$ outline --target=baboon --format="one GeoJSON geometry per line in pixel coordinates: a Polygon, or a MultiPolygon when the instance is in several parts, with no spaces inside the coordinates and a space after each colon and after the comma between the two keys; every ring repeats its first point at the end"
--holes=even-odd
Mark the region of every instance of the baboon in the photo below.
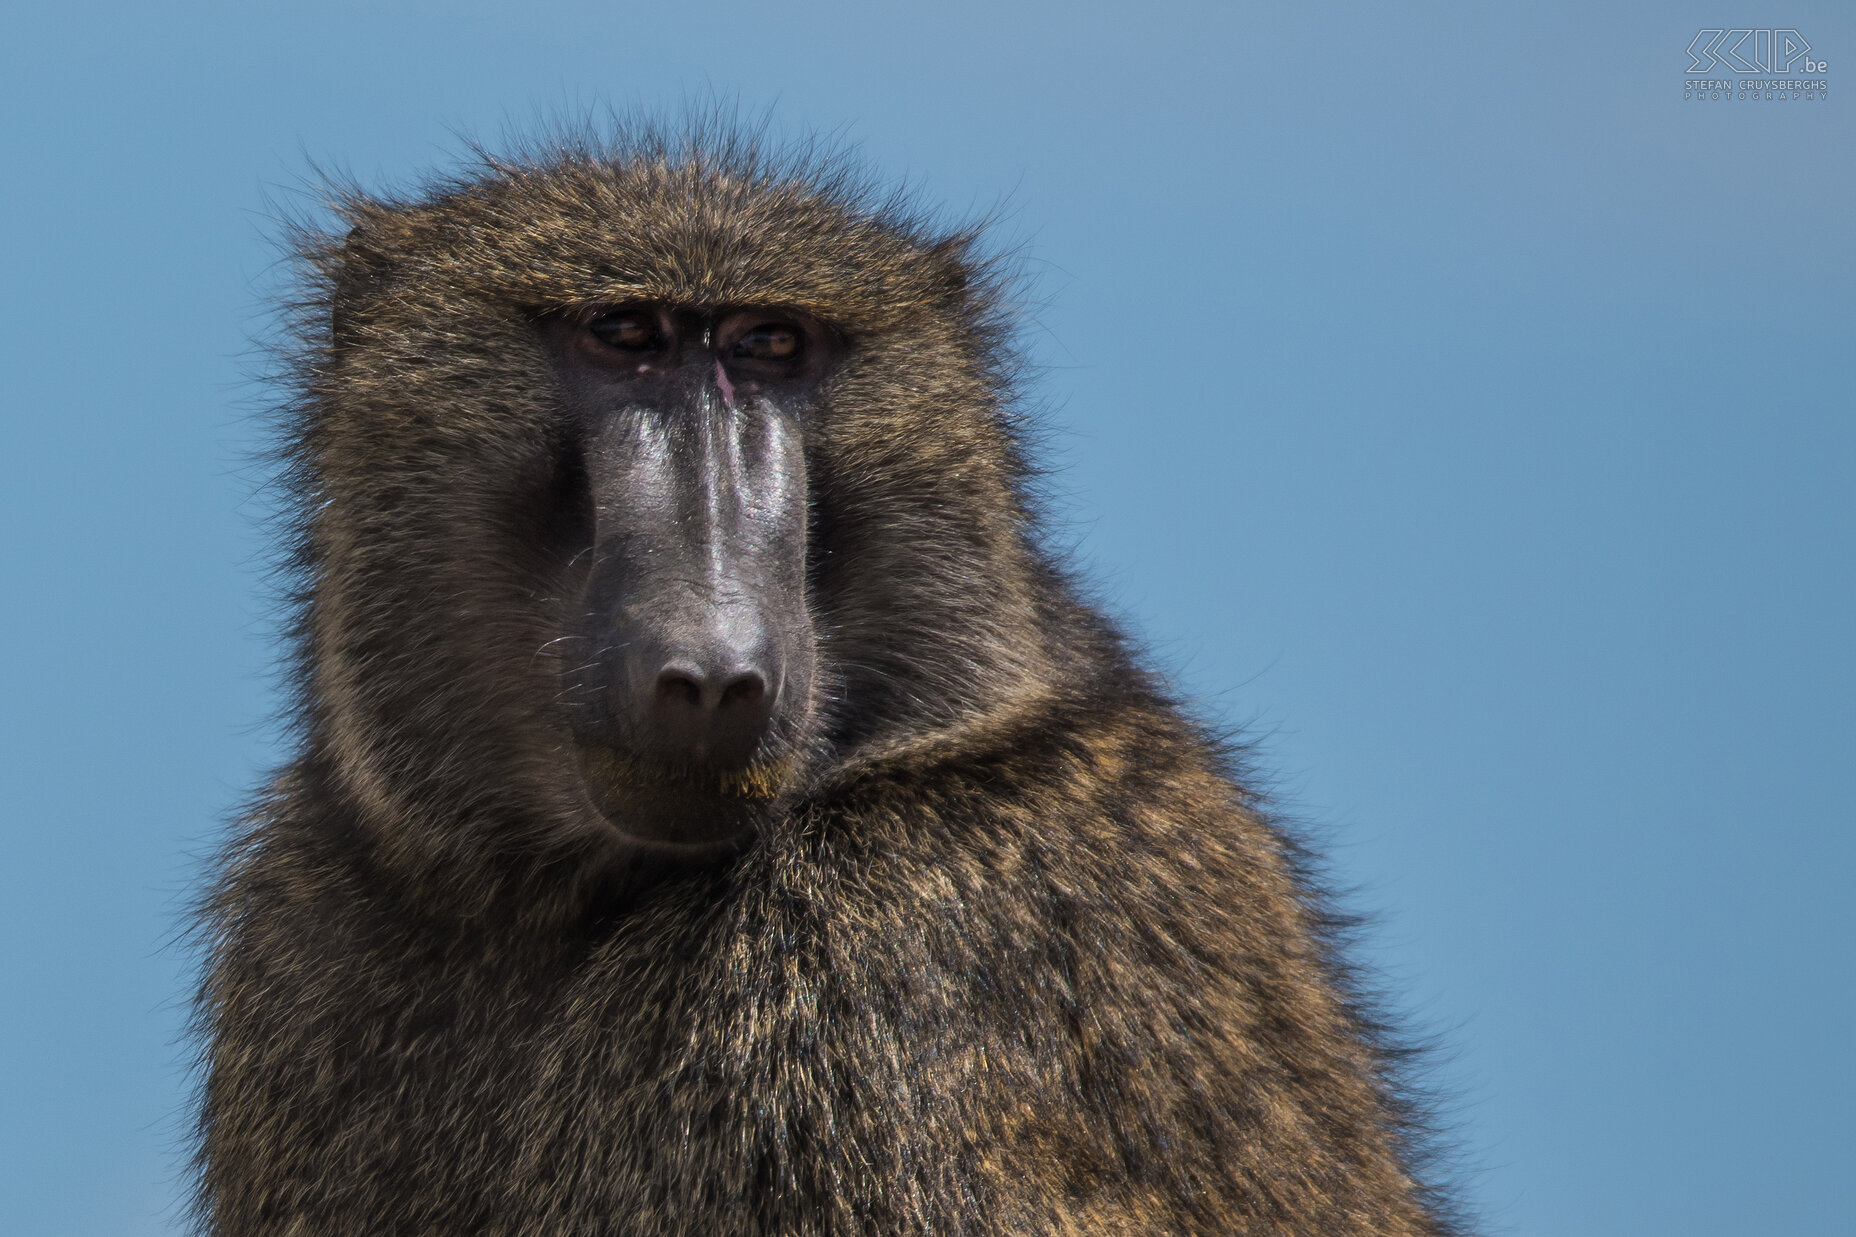
{"type": "Polygon", "coordinates": [[[1047,546],[1024,432],[1009,275],[978,229],[946,230],[833,155],[783,154],[708,126],[536,144],[397,201],[344,191],[337,232],[301,236],[305,295],[284,434],[294,512],[296,752],[236,830],[205,899],[198,1221],[215,1235],[1443,1234],[1461,1224],[1426,1167],[1423,1111],[1336,945],[1337,925],[1298,848],[1241,782],[1238,754],[1177,704],[1047,546]]]}

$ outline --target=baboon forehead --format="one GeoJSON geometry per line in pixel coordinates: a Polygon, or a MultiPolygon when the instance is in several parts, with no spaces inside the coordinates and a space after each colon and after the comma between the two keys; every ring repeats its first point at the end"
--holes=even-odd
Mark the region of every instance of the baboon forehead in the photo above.
{"type": "Polygon", "coordinates": [[[504,170],[418,201],[396,203],[355,196],[343,208],[353,230],[329,249],[324,263],[343,297],[439,298],[529,309],[565,308],[642,299],[689,306],[780,305],[801,309],[847,328],[880,329],[939,306],[961,314],[974,284],[970,234],[930,236],[889,203],[871,205],[796,177],[776,177],[657,162],[625,163],[587,160],[504,170]]]}

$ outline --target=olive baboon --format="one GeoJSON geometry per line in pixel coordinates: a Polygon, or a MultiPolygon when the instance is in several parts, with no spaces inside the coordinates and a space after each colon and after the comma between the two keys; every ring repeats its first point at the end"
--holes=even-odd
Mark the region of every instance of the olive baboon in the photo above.
{"type": "Polygon", "coordinates": [[[199,1216],[214,1234],[1411,1234],[1451,1232],[1447,1199],[1418,1179],[1420,1129],[1388,1048],[1333,951],[1334,924],[1289,842],[1232,776],[1232,754],[1180,712],[1041,546],[1019,439],[1005,284],[971,233],[941,234],[830,161],[777,157],[715,134],[560,144],[398,202],[344,197],[345,234],[305,241],[311,295],[287,431],[297,513],[299,751],[239,830],[206,903],[199,1216]]]}

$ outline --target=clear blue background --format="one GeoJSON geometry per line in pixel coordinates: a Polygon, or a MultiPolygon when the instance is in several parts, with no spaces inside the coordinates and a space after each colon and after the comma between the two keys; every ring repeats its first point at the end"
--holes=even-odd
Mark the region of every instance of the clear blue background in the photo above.
{"type": "Polygon", "coordinates": [[[1005,204],[1004,238],[1024,244],[1040,296],[1026,327],[1053,423],[1066,540],[1187,689],[1257,735],[1286,804],[1327,833],[1337,875],[1380,920],[1369,945],[1416,1025],[1442,1033],[1470,1199],[1493,1229],[1529,1234],[1815,1234],[1853,1231],[1853,713],[1856,210],[1856,17],[1842,4],[1234,7],[544,3],[515,6],[13,5],[0,21],[0,454],[3,857],[0,861],[0,1232],[158,1235],[178,1227],[187,957],[170,943],[198,860],[240,795],[276,757],[250,411],[265,288],[275,288],[272,201],[324,164],[385,188],[537,114],[728,95],[782,132],[841,131],[879,168],[962,214],[1005,204]],[[1829,62],[1829,101],[1684,103],[1685,48],[1701,25],[1795,26],[1829,62]]]}

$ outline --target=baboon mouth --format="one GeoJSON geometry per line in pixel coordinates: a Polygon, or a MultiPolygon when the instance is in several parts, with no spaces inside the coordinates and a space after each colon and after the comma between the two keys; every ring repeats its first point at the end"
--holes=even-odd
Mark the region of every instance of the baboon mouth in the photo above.
{"type": "Polygon", "coordinates": [[[791,760],[760,758],[736,769],[716,768],[690,764],[640,760],[606,747],[579,746],[582,772],[599,795],[646,789],[705,793],[743,800],[768,800],[778,797],[791,779],[791,760]]]}
{"type": "Polygon", "coordinates": [[[616,827],[631,835],[655,841],[704,843],[727,840],[748,832],[758,817],[791,787],[797,770],[793,759],[764,756],[733,768],[646,759],[603,746],[575,744],[580,772],[592,803],[616,827]]]}

